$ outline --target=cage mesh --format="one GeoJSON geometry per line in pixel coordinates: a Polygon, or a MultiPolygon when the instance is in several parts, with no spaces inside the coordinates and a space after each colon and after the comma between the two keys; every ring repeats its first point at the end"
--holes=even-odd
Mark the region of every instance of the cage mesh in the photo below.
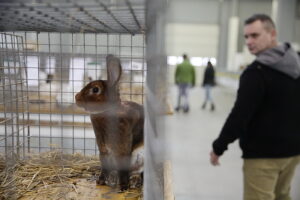
{"type": "Polygon", "coordinates": [[[26,143],[26,139],[29,132],[28,121],[29,114],[28,111],[28,91],[27,78],[26,65],[24,51],[24,42],[22,37],[10,34],[0,33],[0,83],[1,81],[0,90],[0,110],[1,108],[0,117],[0,152],[5,154],[6,159],[13,160],[17,157],[24,157],[27,145],[26,143]]]}
{"type": "MultiPolygon", "coordinates": [[[[14,147],[16,142],[22,142],[19,136],[9,137],[8,131],[13,133],[18,129],[25,130],[21,133],[27,141],[27,145],[23,147],[29,152],[42,152],[54,149],[60,149],[65,153],[99,154],[95,139],[94,132],[89,118],[89,114],[75,105],[74,96],[91,80],[106,79],[106,64],[105,59],[108,54],[113,54],[120,57],[123,70],[122,78],[120,82],[120,91],[121,99],[132,101],[143,104],[144,100],[144,85],[146,72],[144,35],[116,34],[60,33],[40,32],[15,32],[15,38],[24,38],[23,48],[14,51],[5,47],[0,54],[5,66],[2,71],[6,78],[1,80],[2,88],[3,113],[3,128],[8,129],[3,136],[5,142],[0,147],[9,150],[9,146],[14,147]],[[28,123],[30,130],[20,127],[19,115],[24,118],[29,117],[28,123]],[[26,60],[28,77],[20,72],[18,63],[23,62],[21,66],[24,70],[26,60]],[[20,109],[20,103],[27,104],[28,115],[20,109]],[[8,63],[6,59],[15,59],[8,63]],[[18,101],[14,100],[17,94],[18,101]],[[7,118],[12,118],[8,122],[7,118]]],[[[9,40],[3,40],[3,46],[19,45],[9,40]]],[[[2,34],[7,37],[13,34],[2,34]]]]}

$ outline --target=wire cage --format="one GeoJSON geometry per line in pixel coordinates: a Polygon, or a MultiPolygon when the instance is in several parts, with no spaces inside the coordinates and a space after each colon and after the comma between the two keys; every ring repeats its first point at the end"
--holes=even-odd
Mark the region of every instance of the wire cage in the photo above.
{"type": "MultiPolygon", "coordinates": [[[[76,106],[74,101],[74,96],[89,82],[93,80],[106,79],[106,63],[105,59],[108,54],[113,54],[121,58],[123,75],[120,84],[120,94],[122,100],[134,101],[143,105],[144,99],[144,85],[146,72],[144,35],[140,34],[133,35],[123,34],[70,33],[30,32],[15,32],[16,37],[22,37],[25,41],[23,54],[26,62],[28,77],[19,77],[21,81],[28,83],[27,87],[19,90],[28,93],[28,109],[30,130],[27,135],[26,150],[29,152],[43,152],[55,149],[63,150],[64,153],[74,153],[79,152],[85,154],[98,154],[98,149],[95,141],[95,137],[89,117],[89,114],[76,106]]],[[[2,147],[5,148],[7,145],[3,143],[2,147]]]]}
{"type": "MultiPolygon", "coordinates": [[[[27,105],[27,112],[22,112],[22,121],[26,121],[25,116],[29,119],[27,129],[26,141],[23,146],[23,153],[34,151],[39,152],[48,151],[53,148],[60,149],[67,153],[81,152],[85,154],[97,154],[98,152],[88,114],[74,106],[74,95],[87,83],[93,80],[106,78],[106,67],[105,59],[108,54],[113,54],[121,59],[123,71],[120,87],[120,93],[122,100],[128,100],[143,104],[144,100],[144,83],[147,69],[145,59],[145,36],[143,32],[144,16],[144,1],[127,1],[121,2],[88,0],[90,1],[39,1],[35,3],[28,1],[3,1],[0,8],[1,12],[1,29],[6,32],[1,35],[1,60],[3,64],[1,77],[2,95],[1,101],[3,114],[2,123],[5,130],[0,133],[6,142],[9,135],[6,121],[8,116],[7,109],[12,106],[14,94],[19,95],[27,105]],[[13,84],[19,79],[22,88],[15,91],[13,84]],[[19,64],[24,73],[14,74],[19,64]],[[6,62],[13,56],[12,62],[6,62]],[[10,14],[18,17],[11,18],[10,14]]],[[[14,109],[17,113],[10,113],[12,119],[17,120],[14,114],[19,115],[20,110],[14,109]]],[[[3,142],[0,147],[7,150],[8,144],[3,142]]],[[[14,107],[18,107],[17,103],[14,107]]]]}
{"type": "Polygon", "coordinates": [[[29,127],[27,123],[29,118],[28,105],[28,89],[25,57],[24,50],[24,42],[23,37],[5,33],[0,33],[0,79],[1,83],[0,88],[0,108],[2,112],[0,114],[0,152],[3,152],[6,160],[12,161],[18,158],[23,158],[26,151],[27,144],[25,144],[29,131],[29,127]]]}

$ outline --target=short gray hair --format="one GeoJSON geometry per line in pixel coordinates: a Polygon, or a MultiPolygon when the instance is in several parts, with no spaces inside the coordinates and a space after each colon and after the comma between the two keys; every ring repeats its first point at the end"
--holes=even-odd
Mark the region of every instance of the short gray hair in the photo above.
{"type": "Polygon", "coordinates": [[[254,22],[258,20],[262,22],[264,24],[264,28],[269,31],[275,29],[276,29],[275,25],[273,21],[268,15],[264,14],[255,14],[253,15],[247,19],[245,20],[244,25],[252,24],[254,22]]]}

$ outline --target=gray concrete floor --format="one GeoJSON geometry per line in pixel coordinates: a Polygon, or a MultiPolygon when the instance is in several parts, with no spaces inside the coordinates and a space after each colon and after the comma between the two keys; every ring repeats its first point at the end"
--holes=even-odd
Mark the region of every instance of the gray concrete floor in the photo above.
{"type": "MultiPolygon", "coordinates": [[[[234,103],[236,91],[234,89],[223,87],[217,87],[213,89],[213,95],[216,105],[216,109],[213,113],[208,109],[202,111],[201,106],[204,95],[202,88],[198,87],[192,89],[190,93],[190,103],[191,109],[189,113],[185,114],[181,112],[166,117],[167,150],[167,155],[172,164],[173,184],[173,188],[176,200],[241,200],[243,193],[243,186],[241,150],[239,148],[237,141],[230,145],[228,150],[220,159],[221,165],[216,167],[210,166],[209,158],[209,154],[211,150],[211,143],[218,135],[234,103]]],[[[294,200],[300,200],[300,168],[298,167],[293,183],[291,193],[294,200]]],[[[177,90],[176,86],[171,86],[169,96],[174,106],[176,102],[177,90]]]]}

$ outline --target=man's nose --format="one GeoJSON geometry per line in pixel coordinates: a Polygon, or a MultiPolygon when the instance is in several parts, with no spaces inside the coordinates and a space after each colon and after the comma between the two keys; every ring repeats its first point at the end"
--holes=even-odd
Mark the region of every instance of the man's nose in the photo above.
{"type": "Polygon", "coordinates": [[[246,45],[249,45],[253,43],[253,39],[250,37],[246,38],[245,41],[246,45]]]}

